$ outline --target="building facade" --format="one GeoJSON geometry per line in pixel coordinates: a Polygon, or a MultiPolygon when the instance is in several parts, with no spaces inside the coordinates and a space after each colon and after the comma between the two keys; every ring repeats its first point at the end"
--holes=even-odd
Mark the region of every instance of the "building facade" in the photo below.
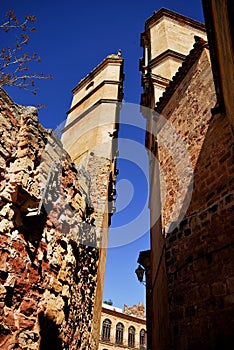
{"type": "Polygon", "coordinates": [[[125,304],[124,312],[119,308],[114,307],[109,305],[103,304],[102,308],[101,321],[100,333],[99,350],[109,350],[132,349],[143,350],[147,349],[146,338],[146,322],[144,312],[144,307],[142,308],[143,305],[140,303],[137,307],[136,305],[133,311],[132,308],[127,308],[125,304]],[[139,313],[139,305],[141,310],[139,313]]]}
{"type": "MultiPolygon", "coordinates": [[[[151,250],[140,254],[138,262],[146,269],[147,301],[148,349],[216,349],[225,348],[233,342],[232,328],[233,296],[233,222],[232,218],[233,204],[233,130],[229,108],[217,108],[217,89],[212,72],[211,59],[204,26],[190,19],[162,8],[146,21],[145,31],[141,38],[144,54],[141,64],[143,91],[141,102],[143,115],[147,118],[146,143],[149,156],[151,232],[151,250]]],[[[226,79],[220,73],[220,68],[216,73],[223,86],[226,79]]],[[[233,95],[233,87],[228,93],[233,95]]]]}

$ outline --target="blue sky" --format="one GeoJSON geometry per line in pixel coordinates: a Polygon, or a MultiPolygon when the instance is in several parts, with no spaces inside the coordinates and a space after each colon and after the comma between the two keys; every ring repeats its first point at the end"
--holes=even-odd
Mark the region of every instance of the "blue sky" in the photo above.
{"type": "MultiPolygon", "coordinates": [[[[0,0],[2,16],[10,6],[15,9],[16,14],[20,17],[29,13],[36,15],[36,32],[32,34],[28,50],[37,51],[43,62],[33,65],[32,70],[53,74],[55,80],[49,81],[38,81],[39,90],[36,96],[16,88],[5,88],[17,103],[28,105],[46,104],[47,107],[39,111],[39,119],[43,126],[50,128],[56,128],[65,118],[70,105],[72,96],[71,91],[84,76],[109,54],[116,53],[120,49],[125,60],[124,67],[125,76],[124,89],[124,99],[126,103],[140,104],[141,80],[139,69],[139,59],[142,55],[142,50],[140,46],[140,34],[144,29],[145,20],[151,16],[154,11],[164,7],[203,22],[201,0],[153,0],[126,0],[112,1],[108,0],[90,1],[70,0],[66,1],[10,0],[0,0]]],[[[126,226],[127,222],[131,223],[144,211],[143,221],[147,223],[149,219],[147,210],[143,209],[147,203],[148,184],[147,171],[147,158],[143,151],[144,137],[144,121],[134,105],[130,105],[134,122],[139,127],[129,126],[120,128],[120,136],[123,140],[120,144],[120,159],[118,165],[120,172],[117,187],[118,192],[117,213],[113,218],[113,229],[118,227],[124,236],[131,234],[133,242],[109,249],[107,262],[104,299],[111,299],[117,307],[123,307],[124,303],[131,305],[144,300],[144,287],[137,282],[134,271],[137,266],[136,262],[140,251],[149,248],[149,235],[144,225],[132,226],[126,226]],[[131,149],[131,145],[124,143],[127,139],[138,143],[142,153],[141,158],[144,165],[129,159],[130,156],[125,154],[126,147],[131,149]],[[122,226],[126,230],[126,234],[121,230],[122,226]]],[[[5,47],[8,43],[8,35],[0,33],[1,45],[5,47]]]]}

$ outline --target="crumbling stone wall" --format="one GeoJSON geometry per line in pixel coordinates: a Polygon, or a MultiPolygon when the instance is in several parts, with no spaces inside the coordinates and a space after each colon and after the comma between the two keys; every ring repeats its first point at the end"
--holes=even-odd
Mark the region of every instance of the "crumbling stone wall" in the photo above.
{"type": "Polygon", "coordinates": [[[3,90],[0,90],[0,128],[1,132],[0,147],[0,269],[0,349],[93,349],[92,328],[92,313],[94,305],[99,254],[95,246],[95,237],[94,216],[89,194],[90,184],[90,176],[81,168],[76,168],[62,148],[56,136],[41,126],[38,122],[36,109],[32,107],[24,107],[16,105],[3,90]]]}

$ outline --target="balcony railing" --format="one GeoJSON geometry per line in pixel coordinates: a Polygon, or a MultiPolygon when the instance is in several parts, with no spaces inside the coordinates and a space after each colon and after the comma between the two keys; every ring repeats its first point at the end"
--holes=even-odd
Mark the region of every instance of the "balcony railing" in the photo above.
{"type": "Polygon", "coordinates": [[[128,344],[121,343],[121,344],[117,342],[112,342],[109,340],[100,339],[100,343],[105,343],[109,345],[117,345],[117,346],[122,348],[123,349],[128,349],[130,348],[134,350],[147,350],[147,346],[146,344],[140,345],[137,347],[128,345],[128,344]]]}

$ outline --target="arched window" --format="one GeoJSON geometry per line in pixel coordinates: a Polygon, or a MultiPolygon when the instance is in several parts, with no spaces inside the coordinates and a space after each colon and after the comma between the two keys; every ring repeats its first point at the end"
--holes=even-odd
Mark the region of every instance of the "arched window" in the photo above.
{"type": "Polygon", "coordinates": [[[140,342],[140,350],[145,350],[146,348],[146,331],[143,329],[141,329],[140,334],[140,340],[139,338],[140,342]]]}
{"type": "Polygon", "coordinates": [[[130,326],[128,330],[128,346],[131,347],[135,347],[135,328],[132,326],[130,326]]]}
{"type": "Polygon", "coordinates": [[[102,327],[102,340],[107,341],[111,340],[110,339],[110,336],[111,322],[109,319],[105,319],[103,322],[102,327]]]}
{"type": "Polygon", "coordinates": [[[124,327],[122,323],[118,323],[116,327],[116,344],[121,344],[122,346],[123,342],[123,333],[124,327]]]}

